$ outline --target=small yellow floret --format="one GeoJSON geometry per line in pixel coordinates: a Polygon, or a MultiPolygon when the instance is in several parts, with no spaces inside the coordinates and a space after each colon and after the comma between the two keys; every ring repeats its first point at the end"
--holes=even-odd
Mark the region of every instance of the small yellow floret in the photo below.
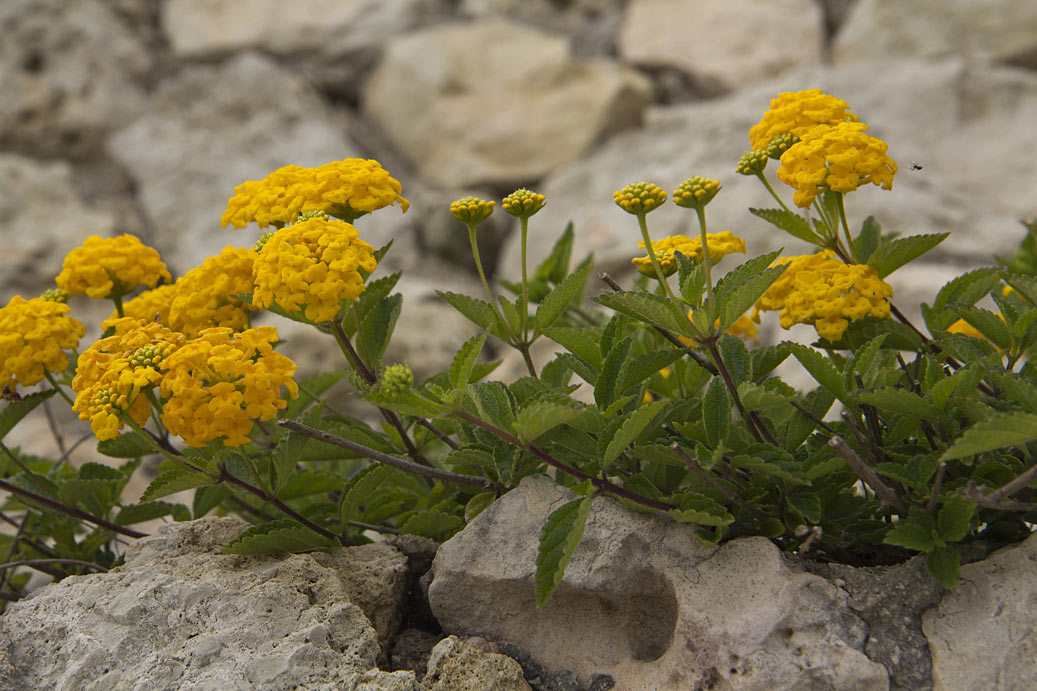
{"type": "Polygon", "coordinates": [[[65,372],[69,363],[68,355],[64,351],[78,346],[79,340],[86,332],[83,324],[66,314],[71,310],[67,304],[39,297],[26,300],[16,294],[0,311],[0,385],[14,391],[16,385],[31,386],[41,381],[47,372],[58,374],[65,372]]]}
{"type": "Polygon", "coordinates": [[[312,218],[276,231],[265,244],[254,260],[253,273],[254,291],[252,305],[266,309],[275,303],[287,311],[304,310],[305,318],[313,322],[328,322],[337,317],[343,300],[354,301],[365,289],[363,272],[372,273],[377,265],[371,245],[359,239],[359,234],[352,225],[335,219],[312,218]]]}
{"type": "Polygon", "coordinates": [[[523,188],[516,191],[506,197],[502,201],[502,207],[507,213],[520,218],[528,218],[537,213],[545,205],[545,197],[543,194],[535,193],[523,188]]]}
{"type": "MultiPolygon", "coordinates": [[[[689,237],[682,235],[674,235],[652,242],[652,248],[666,276],[672,275],[679,268],[674,252],[679,252],[693,261],[702,261],[703,256],[701,236],[689,237]]],[[[730,253],[746,253],[745,241],[729,231],[719,233],[707,234],[707,244],[709,248],[710,259],[714,264],[730,253]]],[[[656,273],[648,256],[635,258],[631,260],[640,273],[654,277],[656,273]]],[[[643,249],[647,246],[641,241],[638,246],[643,249]]]]}
{"type": "Polygon", "coordinates": [[[639,215],[646,213],[662,205],[667,197],[666,192],[657,185],[645,182],[632,183],[617,191],[613,195],[615,203],[630,214],[639,215]]]}
{"type": "Polygon", "coordinates": [[[470,196],[451,202],[449,209],[451,214],[460,222],[470,225],[476,225],[487,219],[492,213],[495,205],[495,201],[489,201],[471,196],[470,196]]]}
{"type": "MultiPolygon", "coordinates": [[[[153,289],[145,291],[123,304],[124,316],[152,321],[156,321],[169,326],[169,318],[170,306],[176,291],[175,284],[164,284],[153,289]]],[[[102,329],[107,330],[119,316],[114,309],[112,313],[102,324],[102,329]]]]}
{"type": "Polygon", "coordinates": [[[798,137],[819,124],[833,125],[842,122],[857,122],[857,116],[848,111],[849,106],[846,102],[833,96],[822,93],[820,88],[796,92],[783,92],[770,102],[770,107],[761,120],[749,130],[749,138],[753,149],[767,149],[776,134],[791,134],[798,137]]]}
{"type": "Polygon", "coordinates": [[[142,286],[154,287],[161,278],[169,282],[171,277],[157,251],[144,245],[135,236],[127,234],[113,238],[88,237],[82,246],[69,252],[64,259],[62,271],[56,278],[58,288],[76,294],[84,294],[93,298],[121,297],[142,286]]]}
{"type": "Polygon", "coordinates": [[[679,206],[687,208],[703,208],[717,195],[721,188],[720,181],[696,176],[686,179],[673,193],[674,202],[679,206]]]}
{"type": "Polygon", "coordinates": [[[193,338],[204,329],[217,326],[224,326],[240,332],[249,325],[249,312],[255,308],[229,296],[253,292],[253,269],[256,253],[248,249],[226,246],[219,255],[205,259],[202,264],[190,270],[175,283],[175,291],[169,310],[169,326],[193,338]]]}

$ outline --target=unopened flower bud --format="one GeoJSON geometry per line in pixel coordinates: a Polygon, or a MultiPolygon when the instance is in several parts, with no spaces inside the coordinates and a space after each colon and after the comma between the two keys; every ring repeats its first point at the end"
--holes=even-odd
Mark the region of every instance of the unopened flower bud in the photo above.
{"type": "Polygon", "coordinates": [[[475,225],[480,223],[489,217],[492,213],[495,202],[483,200],[472,196],[467,197],[450,203],[450,213],[458,220],[463,223],[475,225]]]}
{"type": "Polygon", "coordinates": [[[42,299],[50,302],[67,303],[70,298],[71,294],[70,292],[57,288],[45,290],[41,296],[42,299]]]}
{"type": "Polygon", "coordinates": [[[779,160],[784,153],[795,144],[799,142],[799,137],[789,133],[775,134],[770,141],[765,151],[768,157],[772,159],[779,160]]]}
{"type": "Polygon", "coordinates": [[[508,213],[519,218],[528,218],[535,214],[544,206],[545,200],[544,195],[532,192],[524,188],[515,191],[503,199],[502,204],[503,209],[508,213]]]}
{"type": "Polygon", "coordinates": [[[644,214],[662,205],[667,195],[660,187],[652,183],[642,182],[637,182],[628,185],[620,190],[616,191],[613,195],[615,203],[629,213],[636,215],[644,214]]]}
{"type": "Polygon", "coordinates": [[[381,386],[382,390],[388,393],[401,393],[408,390],[413,386],[414,380],[413,374],[410,368],[407,364],[395,364],[386,368],[383,373],[381,381],[381,386]]]}
{"type": "Polygon", "coordinates": [[[675,204],[687,208],[704,208],[717,194],[721,188],[720,182],[699,176],[695,176],[684,181],[673,193],[675,204]]]}
{"type": "Polygon", "coordinates": [[[742,156],[736,167],[736,172],[742,175],[758,175],[764,171],[768,163],[768,155],[766,150],[748,150],[742,156]]]}
{"type": "Polygon", "coordinates": [[[253,246],[252,251],[258,254],[262,251],[263,248],[272,236],[274,235],[275,231],[269,231],[264,233],[263,233],[257,241],[253,246]]]}

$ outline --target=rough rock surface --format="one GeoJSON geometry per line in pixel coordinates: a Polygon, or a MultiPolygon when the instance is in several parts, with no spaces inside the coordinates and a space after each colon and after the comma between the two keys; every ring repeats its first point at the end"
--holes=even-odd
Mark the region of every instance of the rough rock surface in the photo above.
{"type": "Polygon", "coordinates": [[[428,661],[428,670],[423,682],[427,691],[444,691],[464,688],[469,691],[529,691],[531,687],[524,679],[521,666],[508,656],[493,652],[482,650],[470,640],[464,643],[454,635],[437,643],[428,661]]]}
{"type": "MultiPolygon", "coordinates": [[[[16,688],[51,689],[225,689],[229,688],[302,689],[356,688],[413,691],[418,689],[412,672],[383,673],[377,669],[378,635],[351,596],[362,602],[381,598],[373,593],[357,596],[357,588],[386,588],[368,575],[349,588],[342,585],[351,572],[321,565],[313,556],[299,555],[276,559],[243,557],[219,553],[219,548],[241,532],[245,524],[237,518],[212,518],[184,524],[169,524],[131,547],[125,565],[108,573],[69,578],[39,590],[30,597],[9,606],[0,621],[0,634],[16,688]]],[[[366,560],[346,558],[340,565],[366,560]]]]}
{"type": "Polygon", "coordinates": [[[698,82],[724,90],[740,88],[790,69],[818,63],[822,49],[822,26],[818,4],[809,0],[773,0],[764,4],[753,0],[731,0],[721,3],[704,0],[632,0],[628,6],[618,40],[620,54],[627,61],[643,67],[673,67],[692,77],[698,82]]]}
{"type": "Polygon", "coordinates": [[[649,84],[634,72],[612,61],[573,59],[566,40],[512,22],[490,20],[440,26],[392,40],[364,90],[363,108],[368,118],[377,123],[426,178],[442,185],[460,187],[482,183],[514,185],[543,176],[549,171],[586,153],[597,138],[637,124],[649,97],[649,84]]]}
{"type": "Polygon", "coordinates": [[[147,112],[109,140],[109,154],[129,170],[138,187],[141,204],[155,229],[156,245],[173,271],[180,275],[228,245],[250,246],[260,234],[254,226],[236,231],[220,228],[220,217],[235,186],[249,179],[260,179],[270,172],[289,163],[308,166],[357,155],[356,148],[315,93],[303,80],[265,57],[246,53],[218,65],[190,67],[163,84],[151,100],[147,112]]]}
{"type": "Polygon", "coordinates": [[[1037,581],[1037,537],[1031,536],[1022,544],[1006,548],[993,554],[983,561],[962,566],[956,588],[945,596],[938,605],[926,612],[922,622],[932,655],[933,688],[937,691],[951,691],[955,689],[995,689],[999,691],[1020,691],[1037,688],[1037,581]]]}
{"type": "Polygon", "coordinates": [[[685,525],[628,511],[609,499],[594,503],[583,539],[549,605],[536,609],[533,579],[536,556],[536,538],[546,516],[568,497],[566,491],[545,478],[531,477],[484,512],[463,531],[439,548],[428,595],[434,612],[446,631],[476,635],[516,644],[548,668],[573,670],[585,686],[599,672],[611,675],[618,688],[655,690],[701,688],[763,689],[790,688],[888,689],[887,670],[864,655],[867,627],[849,608],[847,594],[825,579],[791,569],[774,546],[764,538],[739,539],[716,549],[700,543],[685,525]]]}

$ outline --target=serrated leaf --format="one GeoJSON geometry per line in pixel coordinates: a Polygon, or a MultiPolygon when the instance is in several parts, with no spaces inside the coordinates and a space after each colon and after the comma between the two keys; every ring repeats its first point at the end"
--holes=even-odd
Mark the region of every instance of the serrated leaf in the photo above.
{"type": "Polygon", "coordinates": [[[761,271],[735,287],[730,294],[725,296],[720,300],[719,329],[726,330],[742,316],[786,269],[786,265],[779,265],[761,271]]]}
{"type": "Polygon", "coordinates": [[[598,343],[598,336],[594,330],[586,328],[551,327],[542,332],[549,338],[584,360],[595,368],[600,368],[601,362],[601,354],[598,343]]]}
{"type": "Polygon", "coordinates": [[[548,517],[540,534],[535,576],[537,603],[538,607],[546,605],[550,600],[554,590],[563,579],[566,568],[582,538],[593,500],[593,496],[587,496],[564,504],[552,512],[548,517]]]}
{"type": "Polygon", "coordinates": [[[57,393],[57,389],[49,389],[33,393],[23,396],[20,400],[8,403],[0,413],[0,440],[4,437],[19,421],[46,400],[57,393]]]}
{"type": "Polygon", "coordinates": [[[947,306],[951,304],[968,305],[974,304],[991,292],[997,284],[999,279],[997,273],[991,268],[981,268],[956,277],[943,286],[938,293],[931,308],[927,309],[923,308],[923,314],[926,320],[927,327],[931,330],[945,329],[958,319],[957,315],[947,310],[947,306]]]}
{"type": "Polygon", "coordinates": [[[765,209],[749,208],[750,213],[767,221],[778,228],[797,238],[805,241],[813,245],[822,246],[823,240],[810,227],[809,223],[802,217],[784,209],[765,209]]]}
{"type": "Polygon", "coordinates": [[[790,506],[801,514],[809,523],[816,524],[820,522],[822,509],[820,500],[816,494],[812,492],[797,491],[788,495],[788,502],[790,506]]]}
{"type": "Polygon", "coordinates": [[[940,457],[944,461],[963,458],[1010,446],[1019,446],[1037,440],[1037,414],[1027,413],[1009,413],[997,415],[979,422],[964,431],[960,437],[940,457]]]}
{"type": "Polygon", "coordinates": [[[633,337],[628,337],[619,342],[610,349],[605,357],[600,371],[594,383],[595,387],[594,393],[595,401],[599,408],[606,409],[614,402],[619,394],[619,375],[632,347],[633,337]]]}
{"type": "Polygon", "coordinates": [[[974,306],[954,306],[950,308],[965,321],[976,329],[988,340],[1002,350],[1007,349],[1011,344],[1011,332],[1002,318],[997,314],[988,310],[974,306]]]}
{"type": "Polygon", "coordinates": [[[679,508],[671,509],[668,513],[675,518],[678,522],[709,526],[721,526],[728,525],[733,522],[734,518],[723,505],[708,497],[692,491],[686,491],[675,497],[679,508]]]}
{"type": "Polygon", "coordinates": [[[517,436],[524,442],[530,442],[552,428],[565,423],[583,414],[584,406],[578,402],[561,396],[545,399],[536,399],[521,408],[517,413],[515,426],[517,436]]]}
{"type": "Polygon", "coordinates": [[[243,555],[258,555],[292,553],[327,549],[330,545],[329,540],[296,522],[289,519],[282,519],[250,527],[222,549],[224,553],[243,555]]]}
{"type": "Polygon", "coordinates": [[[506,338],[506,332],[493,307],[490,303],[466,295],[444,291],[437,291],[437,295],[468,319],[481,328],[500,338],[506,338]]]}
{"type": "Polygon", "coordinates": [[[935,247],[948,237],[950,233],[938,233],[905,237],[883,241],[870,257],[868,264],[875,267],[878,272],[880,278],[884,278],[902,266],[935,247]]]}
{"type": "Polygon", "coordinates": [[[625,417],[607,445],[603,457],[602,472],[606,472],[608,467],[649,425],[667,404],[662,401],[654,401],[639,408],[629,415],[625,417]]]}
{"type": "Polygon", "coordinates": [[[605,307],[676,334],[691,338],[694,334],[687,315],[665,298],[645,292],[618,292],[599,296],[593,300],[605,307]]]}
{"type": "Polygon", "coordinates": [[[486,491],[477,494],[470,498],[465,505],[464,514],[465,512],[465,521],[469,522],[473,520],[492,504],[496,499],[496,493],[492,491],[486,491]]]}
{"type": "Polygon", "coordinates": [[[576,297],[581,294],[591,267],[588,265],[564,278],[542,301],[536,313],[535,321],[536,333],[541,333],[555,322],[564,312],[569,303],[576,297]]]}
{"type": "Polygon", "coordinates": [[[884,387],[871,392],[860,393],[854,397],[859,401],[874,406],[882,411],[889,411],[933,421],[938,420],[938,414],[932,403],[910,390],[884,387]]]}
{"type": "Polygon", "coordinates": [[[814,379],[822,386],[834,394],[836,398],[846,404],[848,400],[842,376],[830,359],[810,347],[790,342],[792,353],[814,379]]]}
{"type": "Polygon", "coordinates": [[[339,513],[340,521],[344,524],[358,516],[359,508],[367,501],[370,496],[392,473],[393,469],[387,466],[379,465],[364,468],[352,476],[342,491],[339,506],[339,513]]]}
{"type": "Polygon", "coordinates": [[[751,360],[749,352],[744,343],[740,338],[725,333],[717,343],[724,364],[734,382],[736,387],[743,382],[748,381],[751,375],[751,360]]]}
{"type": "Polygon", "coordinates": [[[376,406],[390,410],[402,415],[412,415],[418,417],[431,418],[445,416],[450,410],[443,404],[430,399],[417,390],[407,390],[400,392],[387,392],[381,389],[364,393],[363,397],[376,406]]]}
{"type": "Polygon", "coordinates": [[[469,382],[472,371],[485,342],[487,337],[486,333],[481,333],[463,344],[454,358],[449,369],[449,378],[451,386],[456,389],[465,387],[469,382]]]}
{"type": "Polygon", "coordinates": [[[217,506],[230,495],[230,490],[224,485],[212,485],[197,488],[194,494],[192,504],[192,517],[196,519],[200,518],[217,506]]]}
{"type": "Polygon", "coordinates": [[[142,433],[135,431],[131,431],[114,438],[98,442],[97,451],[104,455],[115,458],[134,458],[156,453],[154,446],[149,437],[142,433]]]}
{"type": "Polygon", "coordinates": [[[92,498],[100,505],[106,505],[112,498],[113,483],[107,480],[99,479],[71,479],[60,483],[58,497],[60,502],[68,506],[73,506],[86,499],[92,498]]]}
{"type": "Polygon", "coordinates": [[[791,353],[789,342],[783,342],[776,345],[759,348],[750,351],[751,367],[751,380],[757,381],[783,363],[791,353]]]}
{"type": "Polygon", "coordinates": [[[960,569],[960,555],[955,549],[949,546],[938,546],[927,555],[926,564],[930,573],[936,581],[949,590],[955,587],[960,569]]]}
{"type": "Polygon", "coordinates": [[[952,496],[942,505],[937,516],[937,529],[942,539],[946,542],[957,542],[963,539],[969,531],[972,517],[975,511],[976,504],[960,496],[952,496]]]}
{"type": "Polygon", "coordinates": [[[380,360],[389,342],[402,308],[403,296],[399,294],[394,294],[378,302],[366,316],[360,326],[357,339],[356,350],[361,359],[371,367],[375,367],[380,360]]]}
{"type": "Polygon", "coordinates": [[[295,418],[306,408],[320,400],[310,396],[318,396],[324,393],[340,380],[346,373],[345,369],[323,372],[299,381],[299,397],[289,400],[284,410],[280,413],[279,417],[295,418]]]}
{"type": "Polygon", "coordinates": [[[147,502],[123,507],[115,517],[114,522],[119,525],[129,525],[155,519],[172,514],[176,506],[181,506],[165,502],[157,501],[152,502],[147,502]]]}
{"type": "Polygon", "coordinates": [[[619,377],[620,381],[618,392],[623,393],[640,386],[643,382],[656,373],[675,362],[684,356],[684,350],[669,348],[664,350],[656,351],[632,357],[626,359],[621,368],[619,377]]]}
{"type": "Polygon", "coordinates": [[[854,240],[854,250],[860,263],[868,264],[871,257],[877,248],[879,244],[881,236],[881,227],[873,216],[868,216],[864,221],[860,232],[854,240]]]}
{"type": "Polygon", "coordinates": [[[199,487],[216,484],[216,480],[207,475],[178,467],[163,472],[154,479],[145,490],[140,499],[142,503],[147,502],[182,491],[199,487]]]}
{"type": "Polygon", "coordinates": [[[932,534],[934,528],[930,525],[932,518],[926,514],[924,518],[917,512],[913,512],[910,516],[897,521],[886,535],[883,541],[886,544],[894,545],[921,552],[929,552],[937,546],[932,534]]]}
{"type": "Polygon", "coordinates": [[[714,377],[711,382],[703,398],[702,407],[703,422],[708,443],[714,449],[726,441],[731,418],[731,401],[723,381],[718,377],[714,377]]]}
{"type": "Polygon", "coordinates": [[[401,527],[401,533],[422,536],[440,542],[445,541],[463,528],[465,523],[464,519],[455,515],[436,510],[427,510],[416,514],[407,520],[401,527]]]}
{"type": "Polygon", "coordinates": [[[513,432],[515,421],[514,401],[511,393],[503,383],[495,381],[481,383],[472,385],[467,388],[469,400],[474,404],[480,418],[485,421],[489,422],[506,431],[513,432]]]}
{"type": "MultiPolygon", "coordinates": [[[[296,465],[301,460],[306,449],[311,443],[311,437],[286,429],[279,439],[271,454],[271,469],[274,475],[272,483],[275,495],[279,493],[293,473],[296,465]]],[[[319,421],[322,405],[309,409],[299,422],[314,427],[319,421]]]]}
{"type": "Polygon", "coordinates": [[[537,268],[534,273],[537,278],[555,283],[561,282],[569,274],[568,270],[574,238],[574,227],[571,221],[555,243],[550,254],[537,268]]]}

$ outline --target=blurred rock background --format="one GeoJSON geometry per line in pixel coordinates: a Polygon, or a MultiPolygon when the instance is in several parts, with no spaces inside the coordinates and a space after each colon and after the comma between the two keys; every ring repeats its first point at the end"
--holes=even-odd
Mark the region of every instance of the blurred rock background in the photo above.
{"type": "MultiPolygon", "coordinates": [[[[794,254],[806,248],[747,213],[747,207],[771,205],[759,182],[734,174],[734,165],[748,145],[747,133],[778,92],[819,87],[846,100],[901,166],[892,193],[871,186],[851,195],[847,205],[852,224],[873,213],[886,231],[910,234],[952,231],[952,237],[923,261],[892,277],[899,305],[910,315],[952,275],[1012,251],[1024,235],[1020,221],[1037,215],[1037,3],[997,0],[445,0],[3,0],[0,9],[0,237],[3,249],[0,300],[36,294],[51,285],[65,253],[89,235],[132,233],[158,248],[176,277],[228,244],[250,246],[259,230],[219,228],[220,215],[235,185],[290,163],[308,166],[349,157],[377,158],[401,183],[413,206],[405,216],[393,207],[357,221],[362,235],[377,247],[394,238],[386,269],[406,269],[404,310],[388,360],[409,360],[420,378],[442,368],[473,329],[433,295],[436,288],[479,295],[464,230],[447,212],[449,201],[470,194],[497,199],[522,185],[548,195],[548,207],[531,222],[531,262],[543,257],[567,222],[576,224],[576,258],[593,251],[599,267],[629,281],[629,257],[638,254],[636,222],[612,203],[611,192],[634,180],[651,180],[670,191],[692,174],[718,178],[725,189],[709,208],[711,231],[730,230],[747,239],[750,255],[785,246],[794,254]]],[[[499,276],[518,276],[517,231],[509,216],[498,212],[480,232],[485,261],[499,276]]],[[[322,362],[324,345],[280,321],[292,355],[307,369],[322,362]]],[[[650,216],[654,237],[697,230],[692,214],[671,205],[650,216]]],[[[111,311],[75,297],[74,311],[111,311]]]]}

